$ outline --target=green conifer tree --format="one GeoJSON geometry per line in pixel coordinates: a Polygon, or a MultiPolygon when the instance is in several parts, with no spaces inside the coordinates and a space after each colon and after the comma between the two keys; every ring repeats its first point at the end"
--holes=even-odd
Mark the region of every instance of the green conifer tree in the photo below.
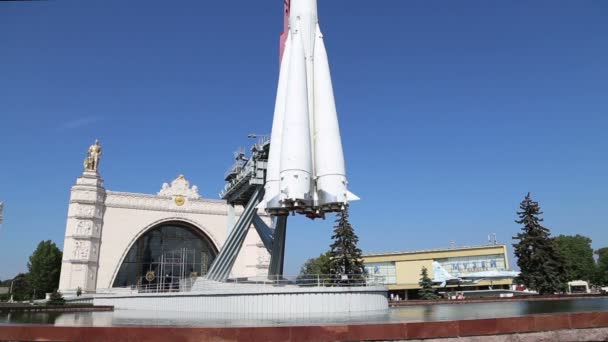
{"type": "Polygon", "coordinates": [[[338,214],[338,216],[332,237],[333,242],[330,247],[330,271],[335,283],[342,284],[349,284],[353,285],[360,284],[364,281],[364,277],[365,271],[362,259],[362,251],[357,247],[358,239],[349,220],[348,205],[344,210],[338,214]],[[345,276],[349,279],[344,279],[345,276]]]}
{"type": "Polygon", "coordinates": [[[526,287],[538,291],[539,294],[551,294],[565,290],[567,280],[563,257],[556,251],[549,229],[539,224],[544,220],[539,217],[542,213],[539,204],[531,199],[530,192],[520,204],[521,211],[516,212],[520,219],[514,222],[523,225],[522,231],[512,238],[519,241],[513,245],[521,272],[519,279],[526,287]]]}
{"type": "Polygon", "coordinates": [[[428,271],[426,267],[422,267],[420,277],[419,285],[421,289],[417,292],[420,298],[426,300],[431,300],[436,299],[439,297],[436,293],[435,289],[433,289],[432,285],[432,281],[428,275],[428,271]]]}
{"type": "Polygon", "coordinates": [[[65,304],[65,300],[63,297],[62,293],[58,291],[53,291],[55,292],[52,292],[48,301],[47,300],[47,305],[52,306],[62,306],[65,304]]]}

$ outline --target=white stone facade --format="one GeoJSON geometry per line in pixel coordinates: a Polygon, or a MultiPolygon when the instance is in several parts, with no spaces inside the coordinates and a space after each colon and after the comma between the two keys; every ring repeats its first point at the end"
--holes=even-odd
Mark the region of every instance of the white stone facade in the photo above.
{"type": "Polygon", "coordinates": [[[222,317],[230,319],[247,318],[284,320],[290,318],[302,318],[317,315],[343,314],[369,312],[381,313],[388,309],[387,288],[383,286],[351,287],[329,287],[323,286],[303,287],[291,285],[276,286],[272,285],[221,283],[207,282],[195,290],[196,284],[191,292],[157,293],[143,293],[124,291],[113,293],[96,294],[93,299],[94,305],[112,305],[117,312],[130,311],[155,313],[162,312],[183,312],[196,313],[196,317],[203,318],[206,314],[216,318],[222,317]]]}
{"type": "MultiPolygon", "coordinates": [[[[66,227],[63,258],[59,289],[65,293],[73,293],[78,287],[84,292],[91,292],[112,287],[115,278],[124,258],[135,241],[147,231],[167,222],[181,222],[204,233],[219,252],[230,229],[242,209],[234,209],[224,201],[204,199],[199,196],[197,186],[191,187],[187,180],[181,175],[170,184],[164,183],[158,195],[106,191],[97,172],[85,171],[72,188],[66,227]]],[[[233,276],[257,276],[267,274],[270,256],[252,225],[232,271],[233,276]]],[[[270,217],[260,212],[261,217],[270,225],[270,217]]]]}

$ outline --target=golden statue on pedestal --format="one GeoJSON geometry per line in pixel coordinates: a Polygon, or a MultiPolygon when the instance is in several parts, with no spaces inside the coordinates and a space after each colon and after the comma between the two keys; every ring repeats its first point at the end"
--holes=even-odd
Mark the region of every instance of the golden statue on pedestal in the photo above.
{"type": "Polygon", "coordinates": [[[87,152],[87,156],[84,161],[84,167],[85,171],[96,172],[98,171],[100,157],[102,153],[102,149],[100,145],[98,140],[96,139],[94,144],[90,146],[87,152]]]}

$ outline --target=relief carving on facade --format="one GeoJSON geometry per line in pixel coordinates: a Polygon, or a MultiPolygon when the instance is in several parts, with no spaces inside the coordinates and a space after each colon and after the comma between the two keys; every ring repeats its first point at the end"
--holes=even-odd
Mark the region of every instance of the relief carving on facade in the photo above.
{"type": "Polygon", "coordinates": [[[77,202],[82,201],[91,202],[95,202],[98,198],[97,193],[92,191],[74,191],[71,196],[71,200],[77,202]]]}
{"type": "Polygon", "coordinates": [[[91,235],[93,225],[92,221],[83,220],[79,220],[76,226],[76,234],[79,235],[91,235]]]}
{"type": "Polygon", "coordinates": [[[194,199],[198,199],[201,197],[198,192],[198,187],[195,185],[191,187],[189,181],[185,179],[184,175],[180,175],[169,184],[164,182],[161,189],[158,193],[159,196],[183,196],[187,198],[194,199]]]}
{"type": "MultiPolygon", "coordinates": [[[[132,209],[151,210],[194,213],[217,215],[226,215],[227,211],[227,206],[225,202],[220,200],[212,200],[202,199],[188,200],[186,205],[177,206],[173,199],[169,199],[155,195],[132,193],[116,192],[108,191],[105,203],[105,207],[127,208],[132,209]]],[[[236,215],[242,214],[242,209],[236,211],[236,215]]]]}
{"type": "Polygon", "coordinates": [[[76,215],[82,217],[92,217],[95,213],[95,207],[93,206],[87,206],[79,205],[76,210],[76,215]]]}
{"type": "Polygon", "coordinates": [[[74,243],[73,256],[75,259],[88,259],[89,251],[89,245],[87,242],[83,241],[75,241],[74,243]]]}

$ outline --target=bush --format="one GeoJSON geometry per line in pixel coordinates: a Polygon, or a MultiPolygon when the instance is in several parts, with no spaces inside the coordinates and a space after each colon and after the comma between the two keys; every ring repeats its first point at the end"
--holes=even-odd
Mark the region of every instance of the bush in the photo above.
{"type": "Polygon", "coordinates": [[[65,304],[65,300],[62,295],[61,292],[57,291],[55,291],[50,295],[50,299],[47,301],[47,305],[52,306],[62,306],[65,304]]]}

